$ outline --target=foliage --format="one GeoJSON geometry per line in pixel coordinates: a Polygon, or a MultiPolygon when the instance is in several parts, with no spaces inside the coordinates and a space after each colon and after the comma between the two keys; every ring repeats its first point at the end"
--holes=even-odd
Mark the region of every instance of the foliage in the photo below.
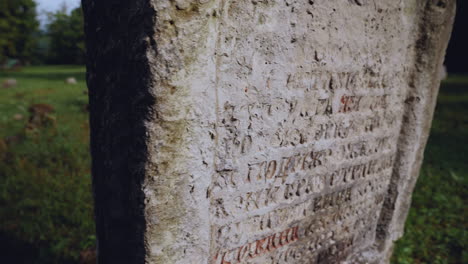
{"type": "Polygon", "coordinates": [[[392,261],[399,264],[411,264],[426,263],[443,264],[468,263],[468,253],[467,248],[468,238],[467,234],[468,222],[467,198],[466,193],[468,182],[468,165],[466,161],[468,153],[468,79],[465,75],[447,79],[441,88],[431,133],[426,150],[424,163],[421,170],[421,174],[414,192],[412,204],[406,225],[404,237],[398,241],[392,261]]]}
{"type": "Polygon", "coordinates": [[[30,60],[36,47],[34,33],[37,32],[39,24],[36,17],[36,3],[32,0],[0,0],[0,62],[1,62],[8,58],[17,58],[24,62],[26,62],[30,60]]]}
{"type": "Polygon", "coordinates": [[[84,26],[83,15],[81,7],[74,9],[68,16],[66,10],[60,10],[54,13],[49,14],[49,18],[50,22],[47,27],[47,33],[50,39],[49,58],[49,62],[53,63],[68,64],[83,64],[85,56],[85,49],[84,26]]]}
{"type": "Polygon", "coordinates": [[[83,67],[29,67],[20,72],[4,74],[0,73],[0,82],[7,78],[17,78],[18,87],[0,90],[0,223],[0,242],[5,241],[0,246],[6,252],[1,252],[2,262],[8,259],[8,253],[14,251],[13,245],[21,245],[32,250],[21,249],[21,255],[11,256],[14,261],[4,263],[61,263],[77,260],[81,251],[94,245],[94,225],[92,209],[88,128],[88,122],[86,109],[87,101],[83,67]],[[42,104],[56,109],[49,118],[53,122],[39,126],[32,126],[28,117],[32,115],[28,110],[32,104],[42,104]],[[77,85],[65,84],[64,80],[73,75],[78,81],[77,85]],[[18,120],[18,115],[22,115],[24,119],[18,120]]]}
{"type": "Polygon", "coordinates": [[[0,63],[4,63],[8,59],[18,59],[22,62],[45,63],[78,64],[83,64],[85,57],[84,22],[81,6],[68,13],[65,7],[54,13],[49,13],[49,23],[46,30],[40,30],[38,21],[36,15],[36,3],[32,0],[0,0],[0,63]]]}

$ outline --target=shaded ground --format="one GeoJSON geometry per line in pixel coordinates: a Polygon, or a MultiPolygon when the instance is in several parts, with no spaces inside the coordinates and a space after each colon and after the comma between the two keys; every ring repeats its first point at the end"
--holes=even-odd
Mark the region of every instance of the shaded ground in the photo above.
{"type": "MultiPolygon", "coordinates": [[[[22,72],[0,73],[0,86],[6,78],[15,78],[19,82],[16,87],[0,88],[0,254],[3,263],[80,263],[80,255],[95,244],[92,205],[87,110],[87,99],[83,67],[71,66],[26,67],[22,72]],[[77,85],[64,84],[67,77],[75,77],[78,81],[77,85]],[[29,110],[34,104],[37,109],[54,109],[43,114],[29,110]]],[[[420,178],[413,196],[413,204],[406,227],[406,234],[397,244],[393,263],[468,263],[467,242],[467,190],[468,176],[468,77],[456,76],[445,82],[442,88],[420,178]]]]}

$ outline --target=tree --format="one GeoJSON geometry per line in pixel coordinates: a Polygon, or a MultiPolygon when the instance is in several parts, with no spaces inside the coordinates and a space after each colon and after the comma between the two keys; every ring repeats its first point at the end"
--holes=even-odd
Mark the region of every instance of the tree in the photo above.
{"type": "Polygon", "coordinates": [[[47,31],[50,38],[50,62],[64,64],[80,64],[84,63],[85,49],[83,23],[83,16],[81,7],[74,9],[69,16],[64,8],[54,13],[49,14],[50,23],[48,24],[47,31]]]}
{"type": "Polygon", "coordinates": [[[0,0],[0,61],[3,61],[8,58],[16,58],[24,62],[30,61],[36,46],[36,42],[34,36],[38,29],[39,23],[36,16],[36,3],[32,0],[0,0]]]}

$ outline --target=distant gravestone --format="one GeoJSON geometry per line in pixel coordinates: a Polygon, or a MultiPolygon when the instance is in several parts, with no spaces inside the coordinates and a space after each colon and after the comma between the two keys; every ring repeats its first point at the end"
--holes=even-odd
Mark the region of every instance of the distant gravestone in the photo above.
{"type": "Polygon", "coordinates": [[[13,119],[17,121],[22,120],[24,118],[22,114],[14,114],[13,119]]]}
{"type": "Polygon", "coordinates": [[[99,263],[199,263],[203,264],[272,263],[388,263],[394,241],[401,237],[413,190],[418,174],[440,83],[439,73],[451,31],[455,8],[455,0],[368,1],[324,0],[311,1],[287,0],[229,1],[225,0],[99,1],[83,0],[86,24],[94,191],[99,263]]]}
{"type": "Polygon", "coordinates": [[[66,84],[70,84],[74,85],[78,83],[77,82],[76,78],[72,77],[70,77],[65,80],[66,84]]]}
{"type": "Polygon", "coordinates": [[[7,79],[3,81],[2,86],[4,88],[9,88],[17,86],[17,82],[18,83],[16,79],[7,79]]]}
{"type": "Polygon", "coordinates": [[[28,122],[26,126],[27,130],[33,130],[45,127],[54,126],[55,126],[56,122],[55,117],[51,115],[55,110],[53,106],[48,104],[34,104],[29,106],[28,111],[30,114],[28,122]]]}

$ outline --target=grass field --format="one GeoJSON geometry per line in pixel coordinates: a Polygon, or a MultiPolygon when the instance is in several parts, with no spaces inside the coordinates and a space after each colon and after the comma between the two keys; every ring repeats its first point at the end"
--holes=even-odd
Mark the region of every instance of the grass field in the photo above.
{"type": "Polygon", "coordinates": [[[88,125],[86,106],[87,102],[84,67],[58,66],[56,67],[31,67],[18,72],[0,74],[0,84],[7,77],[15,78],[19,83],[16,87],[0,89],[0,214],[1,224],[0,228],[1,256],[12,257],[12,263],[64,263],[78,260],[81,251],[95,244],[91,188],[88,125]],[[48,109],[53,108],[53,112],[35,115],[38,121],[32,123],[29,119],[33,115],[28,111],[30,106],[39,104],[48,109]],[[65,79],[72,76],[78,80],[77,85],[65,84],[65,79]]]}
{"type": "MultiPolygon", "coordinates": [[[[92,206],[87,109],[87,100],[84,67],[72,66],[25,67],[21,72],[0,73],[0,84],[7,78],[18,79],[18,86],[0,90],[0,256],[8,263],[78,263],[80,252],[93,247],[95,242],[92,206]],[[65,84],[66,77],[74,77],[79,81],[77,85],[65,84]],[[31,113],[28,109],[39,106],[48,113],[31,113]]],[[[467,221],[468,145],[468,77],[458,76],[448,80],[442,87],[423,167],[413,198],[413,204],[406,227],[406,234],[397,244],[392,263],[468,263],[467,242],[467,221]]]]}

